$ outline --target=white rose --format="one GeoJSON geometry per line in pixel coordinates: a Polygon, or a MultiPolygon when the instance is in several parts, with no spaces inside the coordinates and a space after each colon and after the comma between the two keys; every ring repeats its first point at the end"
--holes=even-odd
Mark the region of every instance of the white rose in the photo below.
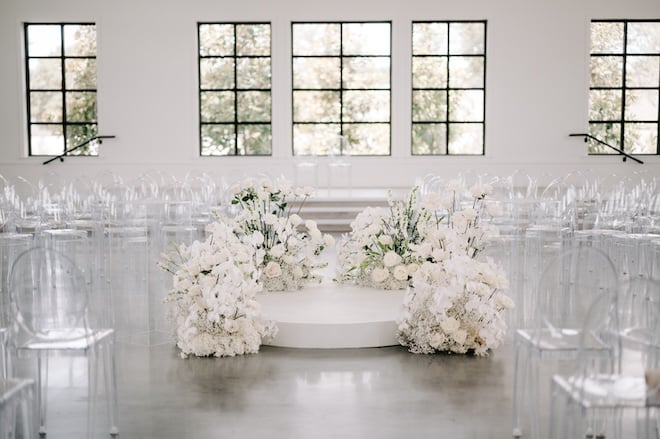
{"type": "Polygon", "coordinates": [[[276,224],[278,220],[277,216],[271,213],[264,215],[264,223],[268,225],[272,225],[276,224]]]}
{"type": "Polygon", "coordinates": [[[293,226],[296,227],[302,223],[303,222],[302,218],[298,215],[296,214],[292,214],[289,218],[290,221],[293,226]]]}
{"type": "Polygon", "coordinates": [[[281,267],[280,266],[277,262],[271,261],[266,265],[264,272],[268,278],[272,278],[279,277],[282,273],[281,267]]]}
{"type": "Polygon", "coordinates": [[[392,251],[389,251],[385,253],[383,260],[385,266],[388,267],[392,267],[400,263],[401,262],[401,258],[396,252],[392,251]]]}
{"type": "Polygon", "coordinates": [[[515,304],[512,299],[508,296],[500,293],[496,297],[496,303],[503,308],[508,309],[514,308],[515,304]]]}
{"type": "Polygon", "coordinates": [[[331,248],[335,246],[335,239],[332,235],[328,234],[325,234],[323,237],[324,242],[327,247],[331,248]]]}
{"type": "Polygon", "coordinates": [[[483,186],[479,185],[473,185],[469,190],[471,195],[475,198],[481,198],[486,195],[484,191],[484,190],[483,186]]]}
{"type": "Polygon", "coordinates": [[[304,274],[302,269],[299,265],[295,265],[292,270],[292,271],[294,278],[298,279],[302,278],[304,274]]]}
{"type": "Polygon", "coordinates": [[[419,269],[420,268],[418,264],[414,263],[413,263],[409,265],[408,265],[407,269],[409,277],[416,273],[419,269]]]}
{"type": "Polygon", "coordinates": [[[312,229],[309,231],[312,242],[317,243],[321,243],[319,242],[323,241],[323,236],[321,232],[316,228],[314,229],[312,229]]]}
{"type": "Polygon", "coordinates": [[[375,268],[374,268],[371,274],[371,280],[377,283],[380,283],[386,280],[389,276],[389,271],[385,268],[381,268],[377,267],[375,268]]]}
{"type": "Polygon", "coordinates": [[[408,272],[407,268],[403,265],[398,265],[393,269],[393,274],[394,278],[400,281],[405,281],[408,277],[408,272]]]}
{"type": "Polygon", "coordinates": [[[318,228],[316,222],[308,219],[308,220],[305,221],[305,227],[310,231],[318,228]]]}
{"type": "Polygon", "coordinates": [[[271,248],[270,251],[270,255],[276,258],[281,258],[285,253],[285,247],[283,244],[279,243],[271,248]]]}
{"type": "Polygon", "coordinates": [[[461,329],[457,329],[452,335],[453,340],[454,339],[457,344],[461,345],[465,343],[467,335],[466,331],[461,329]]]}
{"type": "Polygon", "coordinates": [[[251,240],[252,244],[258,246],[264,243],[264,237],[262,233],[259,231],[255,231],[252,235],[251,240]]]}
{"type": "Polygon", "coordinates": [[[454,332],[459,329],[460,325],[460,324],[456,318],[452,317],[448,317],[448,318],[441,322],[440,325],[444,332],[450,334],[454,332]]]}

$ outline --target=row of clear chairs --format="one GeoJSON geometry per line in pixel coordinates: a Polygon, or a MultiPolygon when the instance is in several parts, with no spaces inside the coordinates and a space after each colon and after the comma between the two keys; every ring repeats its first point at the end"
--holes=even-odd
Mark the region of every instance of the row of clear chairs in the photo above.
{"type": "Polygon", "coordinates": [[[591,238],[574,240],[546,265],[534,293],[536,297],[534,324],[518,329],[514,339],[513,436],[539,438],[630,437],[658,439],[658,401],[650,402],[645,391],[652,388],[644,383],[644,373],[660,373],[660,282],[651,278],[658,276],[660,242],[655,241],[656,251],[654,269],[633,271],[614,264],[603,248],[602,236],[595,234],[591,238]],[[623,409],[633,409],[633,427],[623,425],[632,417],[622,418],[623,409]],[[550,429],[544,428],[541,415],[551,409],[550,429]],[[565,398],[563,408],[554,408],[560,394],[565,398]],[[555,398],[549,402],[541,397],[551,393],[555,398]],[[554,375],[552,382],[547,378],[554,375]]]}

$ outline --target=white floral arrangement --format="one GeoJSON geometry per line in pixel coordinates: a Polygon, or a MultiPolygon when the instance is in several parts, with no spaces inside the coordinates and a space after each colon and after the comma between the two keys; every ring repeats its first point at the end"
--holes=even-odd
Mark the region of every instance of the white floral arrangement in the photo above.
{"type": "Polygon", "coordinates": [[[432,353],[438,351],[461,353],[472,351],[475,355],[482,356],[502,344],[506,331],[505,311],[513,307],[514,303],[504,292],[508,287],[508,280],[503,269],[483,253],[487,240],[498,232],[496,228],[480,221],[485,210],[494,210],[484,201],[493,188],[488,185],[474,185],[469,192],[471,197],[463,198],[464,190],[459,182],[453,181],[447,184],[444,194],[429,193],[422,204],[426,210],[442,211],[442,220],[434,224],[427,222],[418,225],[423,242],[411,246],[411,259],[418,261],[419,266],[412,275],[411,287],[405,293],[403,314],[398,323],[398,336],[400,343],[414,353],[432,353]]]}
{"type": "Polygon", "coordinates": [[[419,268],[420,259],[413,249],[424,241],[425,237],[423,231],[427,230],[430,224],[437,225],[440,219],[435,212],[417,204],[418,188],[416,187],[410,191],[405,200],[393,200],[392,193],[388,193],[388,208],[368,208],[358,214],[351,224],[351,232],[340,241],[337,246],[338,257],[337,272],[337,281],[345,283],[352,283],[363,286],[389,290],[404,289],[408,287],[414,274],[419,268]]]}
{"type": "Polygon", "coordinates": [[[320,256],[323,250],[334,245],[334,238],[330,235],[321,233],[315,221],[302,219],[299,214],[304,202],[312,195],[312,187],[293,188],[290,182],[284,179],[273,180],[266,178],[258,180],[246,179],[230,188],[232,196],[231,203],[238,211],[232,221],[235,233],[244,241],[256,246],[255,263],[261,274],[259,280],[266,291],[276,291],[299,290],[309,283],[322,281],[317,271],[328,264],[321,261],[320,256]],[[296,212],[292,212],[292,200],[297,202],[296,212]]]}
{"type": "Polygon", "coordinates": [[[177,346],[181,349],[181,356],[212,356],[221,357],[257,353],[263,341],[273,337],[277,331],[274,323],[263,318],[259,304],[254,297],[262,288],[258,281],[258,271],[254,264],[254,255],[256,248],[241,241],[227,224],[215,222],[207,226],[208,238],[203,242],[195,241],[191,246],[178,245],[175,252],[163,255],[159,265],[173,275],[173,285],[164,302],[171,304],[170,316],[176,323],[177,346]]]}

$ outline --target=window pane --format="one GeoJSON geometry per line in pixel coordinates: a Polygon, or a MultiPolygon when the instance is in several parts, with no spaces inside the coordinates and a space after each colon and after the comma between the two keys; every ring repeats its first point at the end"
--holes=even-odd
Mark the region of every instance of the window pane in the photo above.
{"type": "Polygon", "coordinates": [[[200,105],[201,109],[201,121],[206,122],[228,122],[234,120],[234,92],[202,92],[200,105]]]}
{"type": "Polygon", "coordinates": [[[61,56],[61,29],[59,25],[28,25],[27,30],[28,52],[28,56],[61,56]]]}
{"type": "Polygon", "coordinates": [[[591,53],[623,53],[623,43],[624,27],[623,23],[617,22],[613,23],[605,22],[591,22],[591,53]]]}
{"type": "Polygon", "coordinates": [[[340,55],[340,35],[341,29],[339,24],[328,24],[324,23],[314,24],[296,24],[292,24],[293,52],[293,56],[306,55],[340,55]]]}
{"type": "MultiPolygon", "coordinates": [[[[450,121],[472,121],[479,122],[484,120],[484,92],[480,90],[449,90],[449,117],[450,121]]],[[[450,154],[453,151],[450,146],[450,154]]]]}
{"type": "Polygon", "coordinates": [[[31,125],[31,130],[30,155],[58,155],[64,153],[64,141],[62,125],[31,125]]]}
{"type": "Polygon", "coordinates": [[[447,91],[417,90],[413,91],[412,114],[413,121],[446,121],[447,103],[447,91]]]}
{"type": "Polygon", "coordinates": [[[269,92],[253,91],[249,91],[247,92],[237,92],[237,98],[238,122],[269,122],[271,119],[271,97],[269,92]]]}
{"type": "Polygon", "coordinates": [[[62,94],[59,92],[30,92],[30,122],[62,122],[63,105],[62,98],[62,94]]]}
{"type": "Polygon", "coordinates": [[[445,124],[413,124],[412,129],[412,151],[413,155],[438,155],[447,153],[446,146],[446,133],[447,129],[445,124]]]}
{"type": "MultiPolygon", "coordinates": [[[[67,125],[66,147],[69,149],[79,145],[98,135],[97,127],[96,124],[87,124],[83,125],[67,125]]],[[[98,155],[98,146],[97,142],[91,142],[86,145],[70,153],[72,155],[98,155]]]]}
{"type": "Polygon", "coordinates": [[[223,124],[219,125],[201,125],[201,156],[224,155],[234,155],[235,147],[235,137],[234,126],[229,124],[223,124]]]}
{"type": "Polygon", "coordinates": [[[43,89],[61,89],[62,85],[61,59],[29,59],[29,88],[34,90],[43,89]]]}
{"type": "Polygon", "coordinates": [[[96,56],[96,27],[93,25],[64,25],[64,36],[65,56],[96,56]]]}
{"type": "MultiPolygon", "coordinates": [[[[618,148],[620,147],[621,129],[621,123],[589,123],[589,133],[600,140],[613,146],[618,148]]],[[[590,154],[604,154],[617,153],[617,152],[605,146],[593,141],[589,141],[588,152],[590,154]]]]}
{"type": "Polygon", "coordinates": [[[590,99],[589,103],[590,107],[589,115],[589,119],[595,121],[617,120],[621,120],[621,106],[622,92],[619,90],[590,90],[590,99]]]}
{"type": "Polygon", "coordinates": [[[414,57],[412,61],[412,79],[414,88],[447,88],[447,57],[414,57]]]}
{"type": "Polygon", "coordinates": [[[448,23],[413,23],[413,55],[435,55],[448,53],[448,23]]]}
{"type": "Polygon", "coordinates": [[[266,24],[259,25],[255,24],[249,24],[245,25],[237,25],[236,30],[236,56],[270,56],[270,46],[271,38],[270,25],[266,24]]]}
{"type": "Polygon", "coordinates": [[[340,124],[305,124],[303,125],[294,125],[293,131],[294,143],[294,155],[322,155],[337,154],[338,146],[336,140],[340,135],[340,124]]]}
{"type": "Polygon", "coordinates": [[[200,59],[200,87],[203,89],[230,89],[234,88],[234,58],[206,58],[204,59],[200,59]]]}
{"type": "Polygon", "coordinates": [[[78,122],[93,122],[97,120],[96,92],[67,92],[65,97],[66,101],[66,117],[67,121],[78,122]]]}
{"type": "Polygon", "coordinates": [[[626,87],[656,87],[660,86],[660,56],[628,56],[626,59],[626,87]]]}
{"type": "Polygon", "coordinates": [[[623,65],[623,58],[616,56],[592,56],[590,62],[590,67],[591,87],[621,87],[622,83],[623,65]]]}
{"type": "Polygon", "coordinates": [[[658,119],[658,89],[654,90],[627,90],[625,100],[626,98],[625,119],[627,120],[638,121],[649,121],[658,119]]]}
{"type": "Polygon", "coordinates": [[[332,58],[322,57],[324,58],[295,58],[293,61],[293,84],[294,88],[301,88],[320,89],[325,88],[340,89],[340,58],[336,57],[332,58]]]}
{"type": "Polygon", "coordinates": [[[350,155],[389,155],[390,129],[388,124],[346,124],[344,127],[344,134],[347,138],[350,146],[350,155]]]}
{"type": "Polygon", "coordinates": [[[345,23],[343,26],[343,55],[390,55],[390,23],[345,23]]]}
{"type": "Polygon", "coordinates": [[[339,122],[340,118],[340,92],[318,91],[293,91],[294,122],[339,122]]]}
{"type": "Polygon", "coordinates": [[[207,24],[205,25],[199,25],[199,41],[200,55],[205,56],[230,56],[234,55],[234,26],[230,24],[207,24]]]}
{"type": "Polygon", "coordinates": [[[483,124],[453,124],[449,123],[449,143],[448,148],[449,154],[458,154],[479,155],[483,154],[483,124]]]}
{"type": "Polygon", "coordinates": [[[239,125],[238,130],[238,155],[271,155],[271,125],[239,125]]]}
{"type": "Polygon", "coordinates": [[[237,87],[240,89],[269,89],[271,86],[271,77],[270,58],[239,58],[237,61],[237,87]]]}
{"type": "Polygon", "coordinates": [[[351,89],[367,88],[376,89],[390,89],[390,57],[374,57],[362,58],[348,57],[343,60],[344,73],[343,71],[343,84],[344,88],[351,89]]]}
{"type": "Polygon", "coordinates": [[[628,22],[627,37],[627,53],[651,53],[660,54],[660,22],[628,22]]]}
{"type": "Polygon", "coordinates": [[[625,134],[624,143],[626,152],[634,154],[657,154],[658,128],[658,123],[639,124],[635,123],[630,123],[625,125],[625,134]]]}
{"type": "Polygon", "coordinates": [[[95,89],[97,84],[96,77],[96,58],[85,58],[83,59],[65,59],[65,67],[66,89],[95,89]]]}
{"type": "Polygon", "coordinates": [[[485,23],[450,23],[449,28],[450,37],[449,44],[449,54],[485,54],[485,23]]]}
{"type": "Polygon", "coordinates": [[[346,91],[344,94],[344,120],[354,122],[358,121],[365,122],[388,122],[390,118],[390,91],[346,91]]]}
{"type": "Polygon", "coordinates": [[[449,83],[450,87],[463,88],[484,88],[484,58],[480,57],[451,57],[449,61],[449,83]]]}

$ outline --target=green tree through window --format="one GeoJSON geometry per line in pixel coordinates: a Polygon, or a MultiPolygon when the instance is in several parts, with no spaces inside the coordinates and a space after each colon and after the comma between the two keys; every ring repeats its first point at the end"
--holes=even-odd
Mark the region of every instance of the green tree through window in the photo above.
{"type": "Polygon", "coordinates": [[[198,27],[199,47],[199,95],[201,156],[252,155],[270,155],[272,150],[271,106],[271,29],[269,23],[200,23],[198,27]]]}
{"type": "Polygon", "coordinates": [[[486,23],[482,21],[474,22],[412,22],[412,155],[480,155],[484,153],[486,34],[486,23]]]}
{"type": "Polygon", "coordinates": [[[325,23],[292,23],[293,56],[292,61],[293,89],[293,155],[390,155],[391,43],[391,22],[329,22],[325,23]]]}
{"type": "MultiPolygon", "coordinates": [[[[590,134],[611,145],[635,154],[658,154],[660,150],[658,142],[658,129],[660,93],[660,21],[617,20],[619,21],[592,21],[591,28],[589,114],[589,128],[590,134]]],[[[589,154],[608,154],[617,152],[592,141],[589,145],[589,154]]]]}
{"type": "MultiPolygon", "coordinates": [[[[26,70],[29,155],[58,155],[96,136],[98,132],[97,109],[96,48],[96,26],[91,23],[69,23],[47,24],[26,23],[24,27],[26,47],[26,70]]],[[[97,146],[92,143],[72,152],[71,155],[98,155],[97,146]]]]}

